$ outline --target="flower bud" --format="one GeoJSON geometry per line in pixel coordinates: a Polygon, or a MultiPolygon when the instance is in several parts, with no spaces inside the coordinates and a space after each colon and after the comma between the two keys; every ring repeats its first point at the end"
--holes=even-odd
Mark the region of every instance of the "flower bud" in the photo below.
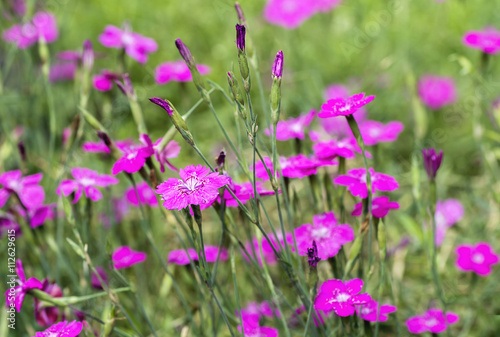
{"type": "Polygon", "coordinates": [[[273,82],[271,90],[271,99],[270,97],[271,105],[271,111],[272,123],[275,124],[278,122],[279,118],[281,99],[281,82],[283,67],[283,52],[279,51],[276,56],[274,64],[273,63],[272,74],[273,82]]]}
{"type": "Polygon", "coordinates": [[[210,102],[210,96],[205,88],[205,84],[201,76],[197,67],[194,59],[188,47],[183,43],[181,39],[177,39],[175,42],[176,46],[189,69],[193,79],[193,81],[199,92],[203,100],[208,103],[210,102]]]}
{"type": "Polygon", "coordinates": [[[123,82],[121,82],[117,80],[114,81],[115,83],[126,97],[131,98],[135,100],[136,99],[135,94],[130,78],[128,74],[123,74],[122,77],[123,82]]]}
{"type": "Polygon", "coordinates": [[[228,83],[230,87],[232,95],[233,100],[236,102],[237,106],[237,110],[240,116],[245,120],[246,120],[246,110],[242,92],[240,87],[233,73],[228,71],[227,75],[228,83]]]}
{"type": "Polygon", "coordinates": [[[425,169],[430,180],[434,180],[436,176],[438,169],[440,168],[443,156],[443,152],[441,149],[438,154],[436,152],[434,148],[429,148],[431,149],[424,149],[422,150],[425,169]]]}
{"type": "Polygon", "coordinates": [[[280,50],[277,54],[274,62],[272,70],[272,74],[273,78],[277,78],[281,79],[283,70],[283,52],[280,50]]]}
{"type": "Polygon", "coordinates": [[[83,44],[82,62],[84,70],[90,71],[93,65],[94,61],[94,53],[91,41],[89,40],[85,40],[83,44]]]}
{"type": "Polygon", "coordinates": [[[238,50],[244,52],[245,48],[245,38],[246,30],[244,25],[236,24],[236,29],[237,35],[236,42],[238,50]]]}
{"type": "Polygon", "coordinates": [[[192,146],[195,144],[194,139],[187,126],[183,118],[176,110],[172,104],[168,100],[164,100],[160,98],[150,98],[149,100],[153,103],[161,107],[166,110],[172,122],[183,138],[192,146]]]}

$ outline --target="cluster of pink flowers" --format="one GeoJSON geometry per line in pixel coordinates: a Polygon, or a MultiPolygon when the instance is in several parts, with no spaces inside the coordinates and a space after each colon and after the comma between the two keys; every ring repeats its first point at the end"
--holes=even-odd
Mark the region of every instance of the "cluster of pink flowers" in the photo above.
{"type": "Polygon", "coordinates": [[[298,27],[306,20],[318,12],[328,12],[338,5],[343,0],[268,0],[263,13],[265,19],[269,22],[276,25],[282,26],[288,29],[293,29],[298,27]]]}
{"type": "Polygon", "coordinates": [[[46,12],[37,12],[30,21],[23,24],[17,24],[8,29],[3,32],[3,37],[5,41],[16,44],[18,48],[23,49],[27,48],[42,39],[47,43],[53,43],[58,37],[58,33],[56,20],[53,14],[46,12]]]}

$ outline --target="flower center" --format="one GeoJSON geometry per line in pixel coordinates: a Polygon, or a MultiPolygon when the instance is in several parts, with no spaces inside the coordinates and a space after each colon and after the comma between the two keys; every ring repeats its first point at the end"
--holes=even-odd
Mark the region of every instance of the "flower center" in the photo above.
{"type": "Polygon", "coordinates": [[[425,325],[428,327],[433,327],[437,325],[439,323],[437,319],[433,318],[431,318],[425,322],[425,325]]]}
{"type": "Polygon", "coordinates": [[[126,33],[124,33],[121,39],[123,44],[126,45],[132,45],[134,43],[134,39],[130,34],[126,33]]]}
{"type": "Polygon", "coordinates": [[[480,264],[484,262],[484,256],[480,253],[477,253],[473,254],[472,258],[472,262],[474,262],[476,264],[480,264]]]}
{"type": "Polygon", "coordinates": [[[350,298],[351,296],[349,294],[345,293],[339,293],[336,298],[336,302],[347,302],[350,298]]]}
{"type": "Polygon", "coordinates": [[[371,308],[364,306],[361,311],[362,316],[363,315],[367,315],[370,314],[373,310],[371,308]]]}
{"type": "Polygon", "coordinates": [[[329,235],[330,230],[326,227],[318,227],[320,228],[316,228],[312,229],[311,234],[314,238],[314,239],[318,240],[320,239],[327,238],[329,235]]]}
{"type": "Polygon", "coordinates": [[[204,181],[199,180],[196,176],[191,176],[184,182],[178,185],[178,190],[182,193],[186,194],[190,194],[194,192],[204,186],[204,181]]]}
{"type": "Polygon", "coordinates": [[[126,158],[129,160],[135,159],[137,157],[138,151],[134,151],[134,152],[129,153],[126,158]]]}
{"type": "Polygon", "coordinates": [[[88,177],[84,178],[80,180],[80,184],[84,186],[90,186],[95,184],[95,180],[91,178],[86,178],[88,177]]]}

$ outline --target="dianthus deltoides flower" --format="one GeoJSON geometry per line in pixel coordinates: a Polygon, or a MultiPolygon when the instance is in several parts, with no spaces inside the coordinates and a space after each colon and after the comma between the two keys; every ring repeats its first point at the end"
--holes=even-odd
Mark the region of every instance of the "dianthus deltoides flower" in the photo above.
{"type": "Polygon", "coordinates": [[[492,271],[491,266],[499,262],[499,256],[493,250],[490,244],[485,242],[481,242],[476,245],[470,245],[466,244],[460,245],[456,248],[457,259],[456,266],[459,270],[466,271],[472,271],[481,276],[486,276],[490,275],[492,271]]]}
{"type": "Polygon", "coordinates": [[[16,272],[19,278],[18,278],[17,282],[19,285],[14,288],[14,296],[10,292],[10,288],[5,294],[7,307],[15,307],[18,312],[20,312],[25,296],[28,291],[32,289],[42,289],[43,285],[41,281],[33,277],[26,280],[24,270],[21,259],[16,259],[16,272]]]}
{"type": "MultiPolygon", "coordinates": [[[[155,72],[155,79],[156,83],[161,84],[165,84],[172,81],[179,82],[188,82],[193,80],[191,73],[186,63],[182,60],[178,60],[176,61],[163,63],[156,67],[155,72]]],[[[208,75],[210,72],[210,67],[206,65],[200,64],[196,64],[196,66],[201,75],[208,75]]]]}
{"type": "MultiPolygon", "coordinates": [[[[55,306],[43,306],[41,301],[34,297],[35,307],[35,318],[38,324],[43,327],[52,325],[58,320],[59,314],[59,308],[55,306]]],[[[53,297],[62,297],[63,293],[60,287],[55,283],[49,283],[49,279],[43,279],[43,286],[41,290],[46,293],[53,297]]],[[[64,319],[64,313],[61,318],[64,319]]]]}
{"type": "MultiPolygon", "coordinates": [[[[183,249],[175,250],[171,251],[168,256],[168,263],[172,263],[180,265],[186,265],[190,263],[190,260],[194,261],[198,261],[200,257],[194,248],[188,248],[187,251],[183,249]]],[[[221,248],[219,254],[219,246],[214,246],[206,245],[204,250],[207,263],[213,263],[217,261],[217,257],[219,257],[219,261],[225,261],[229,258],[229,254],[226,248],[221,248]]]]}
{"type": "Polygon", "coordinates": [[[407,329],[412,333],[418,334],[426,332],[436,333],[440,333],[445,331],[448,325],[458,322],[459,318],[457,314],[452,312],[448,312],[444,316],[442,309],[430,309],[422,315],[419,315],[411,317],[406,321],[407,329]]]}
{"type": "Polygon", "coordinates": [[[380,322],[387,321],[388,317],[388,314],[397,311],[397,309],[395,306],[387,304],[381,305],[375,300],[371,300],[371,301],[360,306],[356,309],[359,316],[363,319],[367,321],[375,322],[380,321],[380,322]]]}
{"type": "Polygon", "coordinates": [[[44,199],[45,193],[42,187],[38,185],[43,177],[43,173],[38,173],[33,175],[22,177],[22,172],[18,170],[4,172],[0,176],[0,184],[4,186],[0,190],[0,207],[3,207],[8,200],[10,195],[13,193],[17,194],[25,207],[29,208],[33,199],[44,199]]]}
{"type": "Polygon", "coordinates": [[[99,37],[99,42],[106,47],[111,48],[123,48],[130,57],[141,63],[145,63],[148,58],[148,54],[156,51],[158,47],[156,42],[152,39],[131,31],[130,27],[126,25],[124,30],[112,25],[108,25],[99,37]]]}
{"type": "Polygon", "coordinates": [[[163,201],[163,206],[167,209],[175,209],[180,210],[190,205],[200,205],[213,202],[219,194],[218,189],[229,183],[229,178],[216,172],[210,173],[210,169],[201,165],[191,165],[179,170],[179,175],[181,179],[170,178],[166,181],[157,186],[156,193],[161,195],[163,201]]]}
{"type": "MultiPolygon", "coordinates": [[[[377,218],[383,218],[388,214],[391,209],[399,209],[399,203],[392,201],[390,201],[389,197],[385,196],[381,196],[373,198],[372,203],[372,215],[377,218]]],[[[355,205],[354,209],[350,215],[357,216],[362,215],[362,208],[363,206],[361,201],[355,205]]]]}
{"type": "Polygon", "coordinates": [[[322,105],[321,110],[317,117],[324,118],[352,115],[354,113],[360,108],[365,105],[371,102],[376,97],[372,95],[365,98],[365,93],[359,93],[347,98],[337,98],[331,99],[322,105]]]}
{"type": "MultiPolygon", "coordinates": [[[[281,141],[285,141],[293,138],[304,139],[304,132],[306,128],[310,125],[313,120],[316,113],[316,110],[312,110],[308,113],[300,116],[296,118],[292,118],[285,121],[278,121],[276,129],[276,139],[281,141]]],[[[264,130],[264,134],[268,136],[272,136],[273,127],[264,130]]]]}
{"type": "Polygon", "coordinates": [[[116,248],[112,255],[113,267],[117,269],[127,268],[138,263],[145,261],[147,257],[146,253],[132,250],[129,246],[123,246],[116,248]]]}
{"type": "Polygon", "coordinates": [[[430,108],[436,110],[448,105],[453,104],[457,99],[457,94],[454,81],[451,77],[443,77],[432,75],[423,75],[418,82],[418,94],[423,103],[430,108]]]}
{"type": "Polygon", "coordinates": [[[102,187],[106,187],[110,185],[117,184],[119,180],[111,176],[102,174],[101,176],[98,172],[87,168],[74,168],[70,171],[75,179],[73,180],[63,180],[57,188],[57,194],[67,196],[74,192],[75,196],[73,203],[76,203],[81,197],[83,192],[85,192],[86,197],[94,201],[100,200],[102,197],[102,193],[94,186],[102,187]]]}
{"type": "Polygon", "coordinates": [[[318,296],[316,297],[314,305],[315,309],[329,311],[333,309],[336,314],[343,317],[346,317],[354,314],[357,305],[362,305],[371,301],[371,296],[367,293],[358,294],[363,287],[363,281],[360,279],[354,279],[343,282],[342,280],[332,279],[324,282],[321,286],[318,296]]]}
{"type": "MultiPolygon", "coordinates": [[[[341,175],[334,179],[334,183],[340,185],[348,186],[348,189],[353,196],[357,196],[363,199],[368,197],[368,192],[366,178],[366,169],[362,168],[349,170],[347,175],[341,175]]],[[[376,190],[383,191],[392,191],[398,189],[399,185],[395,178],[385,174],[375,172],[371,167],[370,171],[372,190],[374,194],[376,190]]]]}
{"type": "Polygon", "coordinates": [[[112,174],[115,175],[119,173],[124,171],[128,173],[134,173],[139,171],[145,164],[147,159],[154,154],[154,150],[152,142],[147,134],[142,134],[139,139],[143,145],[133,145],[126,147],[122,149],[123,155],[118,161],[116,161],[112,168],[112,174]]]}
{"type": "Polygon", "coordinates": [[[466,46],[477,49],[481,50],[485,53],[492,54],[496,54],[500,49],[500,32],[492,27],[488,27],[481,31],[470,31],[465,34],[463,38],[463,42],[466,46]]]}
{"type": "Polygon", "coordinates": [[[27,48],[42,39],[47,43],[52,43],[57,39],[58,33],[56,20],[53,14],[46,12],[38,12],[33,17],[31,21],[23,24],[17,24],[8,29],[3,32],[3,38],[6,42],[15,43],[19,49],[23,49],[27,48]]]}
{"type": "Polygon", "coordinates": [[[54,325],[42,332],[36,332],[36,335],[31,337],[77,337],[80,332],[82,331],[83,325],[82,323],[77,321],[73,321],[69,323],[65,320],[54,325]]]}

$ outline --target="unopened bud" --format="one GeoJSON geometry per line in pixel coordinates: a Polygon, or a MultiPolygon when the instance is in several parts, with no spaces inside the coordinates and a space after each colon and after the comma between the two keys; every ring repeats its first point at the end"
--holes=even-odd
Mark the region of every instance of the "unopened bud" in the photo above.
{"type": "Polygon", "coordinates": [[[82,63],[85,70],[90,71],[93,65],[94,61],[94,53],[91,41],[89,40],[85,40],[83,44],[82,63]]]}
{"type": "Polygon", "coordinates": [[[23,141],[19,141],[18,143],[18,147],[21,158],[22,161],[26,161],[26,153],[24,143],[23,141]]]}
{"type": "Polygon", "coordinates": [[[182,136],[190,145],[194,145],[194,139],[187,126],[182,116],[178,113],[173,105],[167,100],[155,97],[148,99],[153,103],[161,107],[166,110],[172,122],[176,128],[182,136]]]}
{"type": "Polygon", "coordinates": [[[194,59],[188,47],[183,43],[181,39],[176,39],[175,43],[178,50],[185,62],[189,69],[193,79],[193,81],[199,92],[202,98],[206,103],[210,102],[210,96],[205,88],[205,84],[197,67],[194,59]]]}

